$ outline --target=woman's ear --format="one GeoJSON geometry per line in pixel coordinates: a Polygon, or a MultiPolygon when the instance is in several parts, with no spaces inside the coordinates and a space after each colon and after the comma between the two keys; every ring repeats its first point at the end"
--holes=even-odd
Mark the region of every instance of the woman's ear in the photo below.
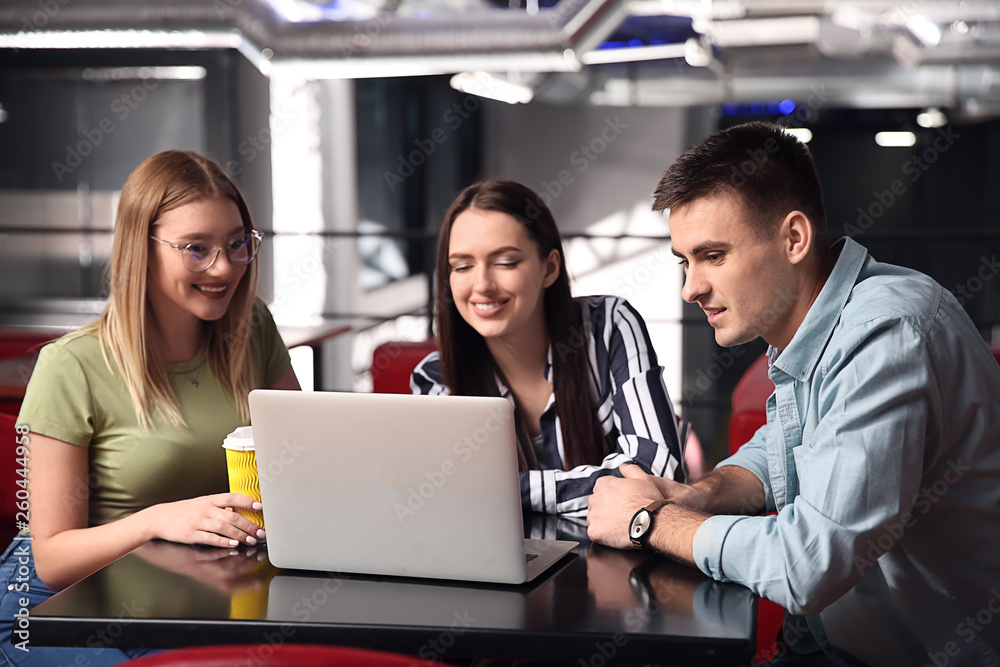
{"type": "Polygon", "coordinates": [[[557,249],[552,249],[545,261],[545,273],[542,285],[546,288],[552,285],[559,276],[561,269],[561,255],[557,249]]]}

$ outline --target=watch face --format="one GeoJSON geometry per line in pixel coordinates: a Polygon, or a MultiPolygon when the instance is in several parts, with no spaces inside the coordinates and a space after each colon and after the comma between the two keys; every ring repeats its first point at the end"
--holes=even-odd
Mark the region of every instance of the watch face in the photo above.
{"type": "Polygon", "coordinates": [[[638,539],[646,533],[651,523],[651,518],[650,514],[647,510],[643,509],[634,518],[630,527],[630,537],[633,539],[638,539]]]}

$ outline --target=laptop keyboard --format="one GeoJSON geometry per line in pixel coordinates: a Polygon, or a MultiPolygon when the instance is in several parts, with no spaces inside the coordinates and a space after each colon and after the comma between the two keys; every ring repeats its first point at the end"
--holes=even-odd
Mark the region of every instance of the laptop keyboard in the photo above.
{"type": "Polygon", "coordinates": [[[527,563],[533,560],[539,556],[539,554],[535,553],[525,553],[525,562],[527,563]]]}

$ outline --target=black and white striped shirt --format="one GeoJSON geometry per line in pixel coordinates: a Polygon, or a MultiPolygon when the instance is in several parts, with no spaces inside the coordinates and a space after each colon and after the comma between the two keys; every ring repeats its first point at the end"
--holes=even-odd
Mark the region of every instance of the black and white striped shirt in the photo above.
{"type": "MultiPolygon", "coordinates": [[[[574,299],[581,309],[584,332],[577,344],[587,343],[591,374],[591,395],[595,397],[596,413],[612,451],[599,465],[585,465],[566,471],[561,427],[556,412],[553,392],[540,419],[541,441],[536,450],[541,469],[520,473],[522,504],[526,511],[585,515],[596,480],[603,475],[618,474],[618,465],[633,462],[649,473],[684,482],[683,458],[674,410],[663,381],[662,372],[642,318],[626,300],[612,296],[589,296],[574,299]]],[[[444,395],[450,392],[444,384],[439,354],[435,351],[417,365],[411,378],[411,389],[417,394],[444,395]]],[[[546,373],[547,380],[555,386],[552,362],[553,349],[550,345],[546,373]]],[[[497,378],[500,394],[513,402],[510,390],[497,378]]]]}

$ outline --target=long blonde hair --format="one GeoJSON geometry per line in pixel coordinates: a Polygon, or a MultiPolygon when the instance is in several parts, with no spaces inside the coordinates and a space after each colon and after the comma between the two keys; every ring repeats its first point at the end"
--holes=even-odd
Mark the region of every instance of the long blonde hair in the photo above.
{"type": "MultiPolygon", "coordinates": [[[[245,231],[253,229],[248,207],[239,189],[225,171],[214,161],[192,152],[171,150],[158,153],[145,160],[131,174],[123,187],[117,211],[111,259],[108,269],[109,295],[105,308],[99,319],[79,330],[76,335],[97,334],[108,367],[113,369],[108,353],[112,356],[123,377],[142,427],[149,430],[156,414],[179,426],[186,425],[163,360],[151,347],[153,327],[147,292],[150,227],[166,212],[205,197],[227,196],[237,204],[245,231]]],[[[217,321],[203,322],[203,337],[208,346],[209,367],[224,389],[232,395],[243,419],[249,420],[248,393],[258,382],[251,358],[249,342],[258,276],[257,263],[252,261],[236,289],[225,315],[217,321]]]]}

